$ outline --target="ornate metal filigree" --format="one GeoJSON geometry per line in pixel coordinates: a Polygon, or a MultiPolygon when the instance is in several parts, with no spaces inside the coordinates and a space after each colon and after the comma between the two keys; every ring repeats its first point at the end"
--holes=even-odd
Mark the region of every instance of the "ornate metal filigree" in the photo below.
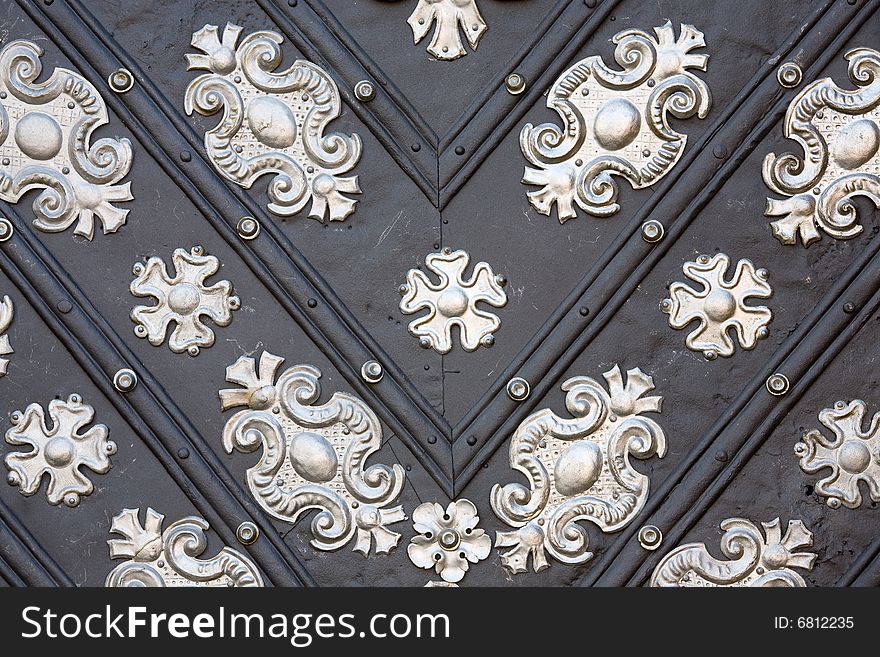
{"type": "Polygon", "coordinates": [[[235,49],[242,27],[227,23],[221,41],[217,26],[207,25],[193,34],[192,45],[203,54],[187,54],[188,70],[209,70],[190,83],[186,90],[185,107],[187,114],[212,115],[223,109],[221,122],[205,134],[205,150],[218,172],[237,185],[248,188],[263,174],[274,174],[268,189],[270,212],[284,216],[296,214],[311,200],[310,217],[322,221],[329,215],[330,222],[343,220],[354,211],[357,202],[343,193],[360,193],[357,176],[342,177],[358,163],[362,143],[357,135],[325,134],[326,125],[339,116],[341,103],[337,86],[325,71],[308,61],[297,60],[285,71],[274,71],[281,61],[281,35],[270,31],[259,31],[245,37],[235,49]]]}
{"type": "Polygon", "coordinates": [[[132,148],[128,139],[102,138],[91,144],[93,130],[108,123],[107,111],[103,100],[94,86],[79,74],[64,68],[56,68],[47,80],[37,83],[42,70],[42,49],[31,41],[17,40],[10,43],[0,51],[0,199],[14,203],[30,190],[41,190],[34,201],[35,227],[46,232],[62,232],[76,222],[74,233],[89,239],[93,238],[95,217],[100,221],[104,233],[115,232],[124,224],[129,211],[118,208],[113,203],[133,200],[129,182],[121,185],[116,184],[129,173],[132,161],[132,148]]]}
{"type": "Polygon", "coordinates": [[[563,383],[566,407],[574,419],[561,418],[549,409],[538,410],[522,422],[511,440],[509,456],[510,467],[527,476],[529,488],[517,483],[493,486],[490,500],[497,516],[516,530],[497,533],[495,545],[508,550],[501,553],[501,563],[513,573],[526,572],[529,555],[536,573],[548,568],[545,551],[562,562],[572,564],[582,563],[590,559],[587,532],[577,521],[588,520],[607,533],[620,530],[636,516],[647,501],[650,479],[630,466],[630,455],[640,459],[666,455],[665,432],[652,420],[641,415],[646,412],[660,412],[662,397],[644,395],[653,389],[653,379],[637,368],[628,370],[625,382],[619,366],[603,374],[608,386],[608,392],[594,379],[574,376],[563,383]]]}
{"type": "Polygon", "coordinates": [[[773,192],[790,198],[769,199],[765,215],[780,218],[771,223],[773,235],[784,244],[796,244],[798,234],[805,247],[820,238],[819,228],[837,239],[851,239],[863,232],[852,198],[863,195],[880,208],[880,52],[869,48],[856,48],[845,54],[850,79],[860,89],[844,91],[829,78],[820,79],[806,86],[791,102],[785,116],[784,135],[800,144],[805,154],[803,159],[791,152],[782,155],[768,154],[763,164],[763,179],[773,192]]]}
{"type": "Polygon", "coordinates": [[[439,503],[423,503],[413,511],[414,529],[420,533],[412,537],[408,549],[410,560],[419,568],[435,570],[445,582],[456,583],[462,580],[471,563],[477,563],[487,558],[491,551],[491,540],[484,530],[477,527],[479,520],[477,508],[472,502],[466,499],[450,502],[445,510],[439,503]]]}
{"type": "Polygon", "coordinates": [[[858,482],[865,482],[873,502],[880,502],[880,411],[874,415],[867,430],[862,429],[866,413],[866,402],[857,399],[848,403],[838,401],[833,409],[825,409],[819,413],[819,421],[835,435],[830,441],[818,430],[807,431],[795,447],[795,454],[800,457],[800,466],[806,473],[814,473],[825,468],[831,468],[831,473],[816,484],[815,490],[819,495],[824,496],[829,507],[838,508],[843,505],[849,508],[858,508],[863,501],[858,482]]]}
{"type": "Polygon", "coordinates": [[[767,327],[772,317],[771,311],[766,306],[749,306],[744,302],[750,298],[769,298],[773,291],[767,282],[768,274],[764,269],[756,269],[751,261],[744,259],[739,261],[732,279],[728,282],[725,278],[730,262],[728,255],[720,253],[712,257],[702,255],[694,262],[688,262],[683,265],[683,271],[688,278],[703,285],[703,289],[698,291],[683,283],[675,282],[669,288],[670,298],[664,299],[660,305],[661,311],[669,315],[669,325],[676,329],[684,328],[695,319],[700,325],[686,337],[686,344],[689,349],[702,352],[707,359],[711,360],[719,356],[728,357],[734,354],[735,344],[728,332],[733,329],[742,348],[748,350],[755,348],[758,339],[766,338],[769,333],[767,327]]]}
{"type": "Polygon", "coordinates": [[[130,285],[131,293],[137,297],[154,297],[159,304],[151,306],[135,306],[130,315],[135,325],[135,333],[138,337],[147,338],[152,345],[159,346],[163,343],[170,322],[177,323],[168,341],[171,350],[176,353],[188,352],[192,356],[198,355],[200,349],[214,345],[214,332],[202,322],[202,317],[208,316],[217,326],[226,327],[232,322],[232,312],[240,307],[240,299],[232,294],[232,284],[226,279],[207,287],[205,280],[219,271],[220,263],[216,257],[205,254],[202,247],[196,246],[189,252],[177,248],[172,255],[175,276],[169,276],[162,258],[152,257],[145,263],[136,263],[132,269],[136,277],[130,285]]]}
{"type": "Polygon", "coordinates": [[[470,258],[466,251],[446,248],[440,253],[429,254],[425,260],[426,267],[440,278],[438,284],[433,283],[425,273],[418,269],[411,269],[407,274],[407,283],[400,287],[401,298],[400,309],[405,314],[412,314],[421,309],[428,309],[428,314],[416,319],[409,324],[409,332],[420,340],[420,344],[425,348],[432,348],[443,355],[452,349],[452,327],[457,326],[460,330],[461,347],[470,352],[475,351],[480,345],[491,346],[494,342],[494,332],[501,326],[501,320],[494,314],[477,307],[477,303],[484,302],[495,307],[503,307],[507,302],[507,296],[503,289],[507,279],[500,275],[494,275],[490,266],[484,262],[478,263],[469,279],[465,280],[465,274],[470,258]]]}
{"type": "Polygon", "coordinates": [[[202,586],[263,587],[262,578],[253,562],[243,554],[229,547],[223,547],[215,557],[206,560],[197,558],[207,549],[206,533],[210,526],[204,519],[194,516],[186,517],[173,523],[162,532],[164,516],[147,507],[144,525],[139,522],[139,509],[125,509],[113,518],[110,532],[126,538],[108,540],[111,559],[128,558],[126,562],[119,565],[106,577],[105,587],[187,587],[202,586]]]}
{"type": "Polygon", "coordinates": [[[591,215],[608,216],[618,211],[616,175],[625,178],[636,189],[647,187],[662,178],[681,157],[688,137],[670,128],[668,114],[683,119],[696,115],[704,119],[711,105],[710,93],[704,82],[686,69],[706,70],[709,56],[689,54],[691,50],[705,46],[704,35],[693,26],[683,24],[677,41],[671,22],[654,29],[657,39],[640,30],[625,30],[614,36],[616,62],[624,70],[618,71],[608,68],[599,56],[587,57],[565,71],[549,91],[546,107],[556,111],[563,120],[563,128],[551,123],[536,126],[528,123],[521,132],[520,143],[524,156],[536,168],[526,167],[522,182],[542,188],[528,192],[529,201],[537,211],[548,216],[555,202],[559,221],[563,222],[576,216],[574,203],[591,215]]]}
{"type": "Polygon", "coordinates": [[[48,406],[52,427],[47,426],[43,408],[37,403],[29,405],[23,413],[16,411],[11,414],[12,427],[6,432],[5,441],[11,445],[27,445],[33,449],[28,452],[12,452],[6,456],[5,463],[9,473],[7,480],[10,485],[19,487],[21,494],[31,496],[38,491],[44,475],[48,476],[47,498],[50,504],[57,505],[62,502],[69,507],[78,506],[81,497],[91,494],[94,489],[92,482],[79,469],[84,466],[99,474],[106,474],[112,468],[109,456],[116,453],[116,444],[108,439],[109,429],[103,424],[94,425],[86,431],[81,430],[94,419],[94,408],[83,403],[79,395],[73,394],[66,401],[52,400],[48,406]]]}
{"type": "Polygon", "coordinates": [[[320,395],[320,371],[311,365],[296,365],[285,370],[274,384],[276,372],[284,359],[263,351],[258,370],[253,358],[243,357],[225,371],[227,380],[243,387],[219,391],[222,409],[246,406],[227,421],[223,434],[223,444],[227,452],[251,453],[263,446],[261,461],[247,471],[248,485],[257,502],[273,517],[294,524],[309,510],[319,510],[311,525],[313,546],[322,550],[338,550],[355,537],[354,549],[367,557],[372,545],[378,554],[391,552],[401,537],[386,526],[407,519],[401,506],[388,506],[399,496],[406,478],[399,463],[389,467],[383,464],[366,465],[367,458],[381,447],[382,429],[376,416],[362,401],[346,393],[336,392],[325,405],[314,404],[320,395]]]}
{"type": "Polygon", "coordinates": [[[817,554],[796,551],[812,545],[812,534],[799,519],[791,521],[783,538],[779,518],[763,525],[766,538],[755,524],[743,518],[732,518],[722,522],[720,526],[724,532],[720,545],[722,552],[728,561],[716,560],[708,551],[704,543],[694,543],[681,546],[667,554],[655,569],[649,584],[654,587],[721,587],[740,586],[763,587],[806,587],[805,581],[793,568],[811,570],[817,554]]]}
{"type": "Polygon", "coordinates": [[[3,357],[13,353],[7,333],[13,319],[14,312],[14,308],[11,300],[8,296],[4,296],[0,305],[0,378],[6,375],[9,361],[3,357]]]}
{"type": "Polygon", "coordinates": [[[464,34],[472,49],[476,50],[481,37],[488,28],[480,13],[475,0],[418,0],[418,4],[408,20],[413,32],[414,43],[418,44],[430,31],[432,25],[436,20],[436,28],[427,51],[439,60],[454,60],[467,54],[461,40],[459,27],[464,34]]]}

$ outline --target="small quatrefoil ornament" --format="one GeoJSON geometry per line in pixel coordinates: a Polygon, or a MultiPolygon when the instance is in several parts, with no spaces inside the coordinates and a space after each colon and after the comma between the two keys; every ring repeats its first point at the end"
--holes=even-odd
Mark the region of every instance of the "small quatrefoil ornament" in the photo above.
{"type": "Polygon", "coordinates": [[[427,50],[430,54],[440,60],[454,60],[467,54],[461,39],[461,32],[475,51],[482,36],[488,28],[480,13],[475,0],[418,0],[418,4],[408,20],[413,32],[414,43],[418,43],[427,35],[436,20],[436,28],[427,50]]]}
{"type": "Polygon", "coordinates": [[[709,361],[719,356],[728,357],[733,355],[736,346],[728,331],[733,328],[742,349],[752,350],[759,339],[767,337],[772,314],[768,307],[745,305],[748,298],[769,298],[773,291],[767,282],[768,274],[764,269],[756,269],[750,260],[739,260],[732,280],[724,280],[731,261],[727,255],[720,253],[712,257],[702,255],[695,261],[683,264],[683,271],[688,278],[702,285],[703,289],[698,291],[683,283],[675,282],[669,288],[670,297],[661,301],[660,310],[669,315],[669,325],[676,329],[682,329],[696,319],[700,324],[688,336],[685,343],[690,350],[702,352],[709,361]]]}
{"type": "Polygon", "coordinates": [[[443,355],[452,349],[452,329],[457,326],[460,330],[461,345],[466,351],[473,352],[481,345],[489,347],[494,344],[494,332],[500,328],[501,320],[494,314],[477,307],[480,301],[499,308],[507,304],[507,296],[503,289],[507,279],[500,275],[494,275],[490,266],[484,262],[478,263],[469,279],[464,279],[470,258],[466,251],[446,248],[440,253],[429,254],[425,260],[426,268],[439,277],[439,283],[433,283],[425,273],[418,269],[411,269],[407,275],[407,283],[400,286],[399,291],[402,296],[399,309],[405,314],[412,314],[422,309],[428,309],[428,314],[416,319],[409,324],[409,332],[420,341],[421,346],[427,349],[432,348],[443,355]]]}

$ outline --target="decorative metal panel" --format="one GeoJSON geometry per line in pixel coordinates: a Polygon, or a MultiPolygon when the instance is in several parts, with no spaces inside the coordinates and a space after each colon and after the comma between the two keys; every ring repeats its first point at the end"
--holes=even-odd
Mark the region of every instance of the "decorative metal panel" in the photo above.
{"type": "Polygon", "coordinates": [[[873,518],[880,495],[875,358],[880,357],[880,244],[877,240],[880,48],[880,0],[654,4],[639,0],[298,0],[160,0],[119,9],[105,0],[11,0],[6,6],[0,68],[0,429],[8,485],[0,489],[0,522],[15,529],[17,578],[38,585],[799,586],[880,584],[880,548],[873,518]]]}

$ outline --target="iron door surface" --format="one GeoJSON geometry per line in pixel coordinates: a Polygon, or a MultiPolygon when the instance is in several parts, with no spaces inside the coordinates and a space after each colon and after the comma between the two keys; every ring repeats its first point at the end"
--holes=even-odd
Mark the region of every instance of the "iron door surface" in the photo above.
{"type": "Polygon", "coordinates": [[[876,585],[880,579],[880,396],[878,392],[880,145],[880,3],[873,0],[699,2],[623,0],[161,0],[0,0],[0,432],[8,485],[0,489],[0,582],[14,586],[337,586],[825,586],[876,585]]]}

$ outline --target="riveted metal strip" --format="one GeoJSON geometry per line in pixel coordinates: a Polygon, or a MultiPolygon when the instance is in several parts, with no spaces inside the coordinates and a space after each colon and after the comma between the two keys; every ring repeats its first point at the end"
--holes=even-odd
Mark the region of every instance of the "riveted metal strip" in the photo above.
{"type": "Polygon", "coordinates": [[[850,565],[846,572],[836,581],[836,586],[880,586],[880,538],[876,538],[850,565]]]}
{"type": "Polygon", "coordinates": [[[4,502],[0,501],[0,553],[5,564],[3,575],[10,584],[18,586],[58,586],[73,587],[74,583],[18,519],[4,502]]]}

